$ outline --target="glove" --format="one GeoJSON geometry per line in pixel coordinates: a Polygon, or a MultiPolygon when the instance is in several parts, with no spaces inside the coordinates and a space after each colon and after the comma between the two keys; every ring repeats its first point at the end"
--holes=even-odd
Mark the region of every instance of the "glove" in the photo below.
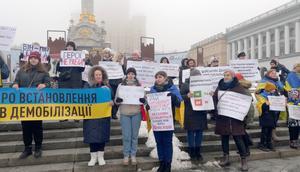
{"type": "Polygon", "coordinates": [[[118,97],[117,96],[116,103],[120,103],[123,102],[123,99],[118,97]]]}
{"type": "Polygon", "coordinates": [[[146,108],[146,110],[149,111],[150,109],[150,107],[147,103],[146,108]]]}
{"type": "Polygon", "coordinates": [[[145,104],[146,101],[145,98],[140,98],[139,101],[144,104],[145,104]]]}

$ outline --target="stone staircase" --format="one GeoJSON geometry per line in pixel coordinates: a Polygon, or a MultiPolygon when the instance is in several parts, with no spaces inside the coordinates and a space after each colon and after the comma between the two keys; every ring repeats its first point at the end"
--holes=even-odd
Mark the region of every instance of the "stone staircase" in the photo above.
{"type": "MultiPolygon", "coordinates": [[[[152,148],[147,148],[145,144],[147,138],[139,138],[139,143],[137,156],[139,165],[126,167],[122,165],[122,139],[119,121],[112,121],[111,134],[111,138],[110,142],[105,149],[105,158],[108,165],[102,166],[88,167],[87,163],[90,157],[88,145],[83,143],[82,123],[76,123],[71,121],[62,123],[55,121],[46,121],[44,124],[44,131],[43,154],[42,158],[36,159],[32,156],[24,160],[19,160],[18,157],[23,150],[22,134],[20,123],[0,123],[0,172],[80,172],[87,172],[99,171],[103,172],[144,171],[150,170],[157,165],[157,160],[149,157],[152,148]]],[[[255,148],[255,145],[251,150],[251,155],[250,160],[277,158],[300,155],[300,151],[290,149],[288,146],[289,143],[288,130],[284,122],[280,120],[277,130],[277,134],[281,140],[275,143],[277,150],[274,152],[263,152],[255,148]]],[[[202,145],[203,156],[205,161],[213,161],[217,159],[222,155],[220,137],[214,134],[214,127],[210,124],[208,129],[204,134],[204,141],[202,145]]],[[[259,141],[260,133],[258,122],[254,122],[247,131],[252,137],[256,146],[259,141]]],[[[187,150],[186,139],[186,132],[177,125],[175,132],[177,137],[184,143],[181,150],[187,150]]],[[[240,159],[236,153],[236,147],[231,139],[230,144],[232,162],[240,159]]]]}

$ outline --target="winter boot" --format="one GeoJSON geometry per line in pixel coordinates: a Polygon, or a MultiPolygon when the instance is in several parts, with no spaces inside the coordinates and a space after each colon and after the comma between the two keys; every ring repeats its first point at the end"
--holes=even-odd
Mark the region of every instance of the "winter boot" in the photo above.
{"type": "Polygon", "coordinates": [[[36,158],[40,158],[42,155],[42,150],[41,146],[36,146],[35,148],[34,157],[36,158]]]}
{"type": "Polygon", "coordinates": [[[229,166],[230,165],[229,156],[229,155],[224,154],[223,158],[222,159],[219,163],[220,166],[222,167],[229,166]]]}
{"type": "Polygon", "coordinates": [[[95,165],[97,162],[97,152],[91,152],[90,154],[91,158],[89,162],[88,161],[88,166],[95,166],[95,165]]]}
{"type": "Polygon", "coordinates": [[[273,141],[277,142],[278,140],[279,142],[279,138],[276,134],[276,129],[273,129],[272,132],[272,137],[273,141]]]}
{"type": "Polygon", "coordinates": [[[163,172],[171,172],[171,162],[169,162],[165,164],[165,168],[163,172]]]}
{"type": "Polygon", "coordinates": [[[248,171],[249,167],[248,169],[247,158],[241,158],[241,171],[248,171]]]}
{"type": "Polygon", "coordinates": [[[195,147],[195,154],[197,161],[203,161],[203,158],[201,154],[201,150],[200,147],[195,147]]]}
{"type": "Polygon", "coordinates": [[[32,155],[32,147],[30,146],[26,147],[25,148],[25,149],[19,157],[19,159],[24,159],[31,155],[32,155]]]}
{"type": "Polygon", "coordinates": [[[159,164],[160,164],[158,170],[157,168],[157,172],[164,172],[165,168],[165,162],[164,161],[160,161],[159,164]]]}
{"type": "Polygon", "coordinates": [[[295,140],[291,140],[290,143],[290,148],[294,149],[298,149],[297,141],[295,140]]]}
{"type": "Polygon", "coordinates": [[[105,160],[104,159],[104,151],[98,151],[98,162],[100,166],[102,166],[106,164],[105,160]]]}

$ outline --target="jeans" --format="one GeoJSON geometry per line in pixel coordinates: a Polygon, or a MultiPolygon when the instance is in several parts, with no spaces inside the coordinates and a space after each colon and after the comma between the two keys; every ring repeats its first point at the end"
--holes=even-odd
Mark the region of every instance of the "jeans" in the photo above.
{"type": "MultiPolygon", "coordinates": [[[[246,147],[243,139],[242,136],[232,136],[235,142],[237,148],[239,152],[241,158],[245,158],[247,155],[246,147]]],[[[229,135],[222,135],[221,137],[222,143],[222,147],[224,155],[229,155],[229,135]]]]}
{"type": "Polygon", "coordinates": [[[188,130],[187,133],[187,137],[188,145],[190,148],[195,147],[200,147],[202,142],[203,136],[203,131],[201,130],[188,130]]]}
{"type": "Polygon", "coordinates": [[[160,161],[162,161],[166,163],[170,163],[172,162],[173,150],[172,140],[173,134],[174,131],[154,131],[154,135],[156,142],[157,149],[159,160],[160,161]]]}
{"type": "Polygon", "coordinates": [[[102,151],[103,152],[105,147],[105,143],[91,143],[89,144],[90,148],[90,152],[95,152],[102,151]]]}
{"type": "Polygon", "coordinates": [[[121,113],[121,118],[120,120],[122,129],[122,133],[123,139],[122,138],[123,144],[123,151],[124,157],[135,156],[136,156],[138,141],[138,137],[141,121],[141,114],[133,115],[132,116],[126,115],[122,115],[121,113]]]}
{"type": "Polygon", "coordinates": [[[21,122],[22,126],[23,140],[25,147],[31,147],[32,143],[33,138],[35,142],[35,147],[36,149],[40,149],[42,145],[43,137],[43,128],[42,121],[23,121],[21,122]]]}
{"type": "Polygon", "coordinates": [[[298,140],[299,136],[300,127],[289,127],[289,129],[290,141],[294,140],[298,140]]]}

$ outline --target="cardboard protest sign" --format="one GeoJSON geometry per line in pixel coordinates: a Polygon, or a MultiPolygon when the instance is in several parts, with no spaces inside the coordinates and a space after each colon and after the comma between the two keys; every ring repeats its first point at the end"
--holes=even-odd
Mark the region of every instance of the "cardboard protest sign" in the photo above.
{"type": "Polygon", "coordinates": [[[60,66],[63,67],[85,67],[85,53],[81,51],[61,51],[61,59],[60,66]]]}

